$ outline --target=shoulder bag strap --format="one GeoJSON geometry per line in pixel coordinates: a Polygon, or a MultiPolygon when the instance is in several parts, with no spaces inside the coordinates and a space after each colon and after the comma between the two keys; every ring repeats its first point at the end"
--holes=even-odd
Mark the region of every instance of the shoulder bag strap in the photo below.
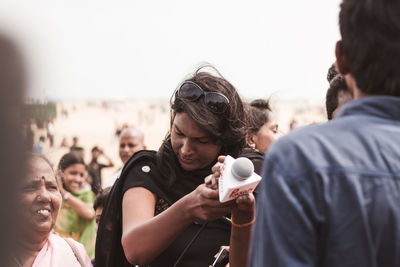
{"type": "Polygon", "coordinates": [[[64,238],[64,239],[68,244],[71,248],[74,254],[81,266],[81,267],[85,267],[83,260],[79,252],[72,241],[68,238],[64,238]]]}

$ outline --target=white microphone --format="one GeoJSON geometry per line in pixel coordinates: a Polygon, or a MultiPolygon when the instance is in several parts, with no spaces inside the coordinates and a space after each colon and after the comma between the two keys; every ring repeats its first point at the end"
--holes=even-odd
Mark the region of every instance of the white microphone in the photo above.
{"type": "Polygon", "coordinates": [[[254,172],[254,165],[248,158],[240,157],[236,159],[228,155],[220,169],[220,176],[218,180],[219,194],[219,201],[222,203],[236,198],[242,195],[250,193],[254,191],[258,184],[261,180],[261,176],[255,173],[254,172]]]}

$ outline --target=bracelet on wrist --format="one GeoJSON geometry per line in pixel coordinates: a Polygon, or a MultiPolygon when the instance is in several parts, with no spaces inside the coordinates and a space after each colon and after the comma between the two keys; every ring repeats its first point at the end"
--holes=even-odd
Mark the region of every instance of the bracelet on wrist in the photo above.
{"type": "Polygon", "coordinates": [[[66,201],[71,195],[71,193],[70,192],[66,192],[63,197],[63,200],[66,201]]]}
{"type": "Polygon", "coordinates": [[[255,220],[255,215],[252,220],[249,222],[241,224],[238,224],[234,222],[232,216],[231,218],[231,222],[232,226],[238,228],[242,228],[247,227],[253,224],[254,224],[255,220]]]}

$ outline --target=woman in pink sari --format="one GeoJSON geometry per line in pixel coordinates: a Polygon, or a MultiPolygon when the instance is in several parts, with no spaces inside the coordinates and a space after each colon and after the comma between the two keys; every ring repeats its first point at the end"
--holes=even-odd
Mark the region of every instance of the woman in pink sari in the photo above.
{"type": "Polygon", "coordinates": [[[27,173],[20,185],[18,199],[18,225],[19,233],[17,237],[17,248],[12,256],[13,266],[36,267],[71,267],[92,266],[89,258],[83,246],[79,243],[71,239],[64,239],[53,233],[53,228],[55,224],[60,207],[62,199],[56,180],[54,171],[47,160],[43,157],[35,155],[30,155],[27,161],[27,173]]]}

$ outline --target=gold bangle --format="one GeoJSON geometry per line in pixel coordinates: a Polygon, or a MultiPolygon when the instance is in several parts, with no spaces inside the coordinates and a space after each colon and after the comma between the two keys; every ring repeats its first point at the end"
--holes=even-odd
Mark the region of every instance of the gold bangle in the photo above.
{"type": "Polygon", "coordinates": [[[232,216],[231,219],[231,223],[233,227],[239,228],[243,228],[251,225],[254,224],[255,220],[255,215],[252,220],[249,222],[242,224],[237,224],[234,222],[232,216]]]}

